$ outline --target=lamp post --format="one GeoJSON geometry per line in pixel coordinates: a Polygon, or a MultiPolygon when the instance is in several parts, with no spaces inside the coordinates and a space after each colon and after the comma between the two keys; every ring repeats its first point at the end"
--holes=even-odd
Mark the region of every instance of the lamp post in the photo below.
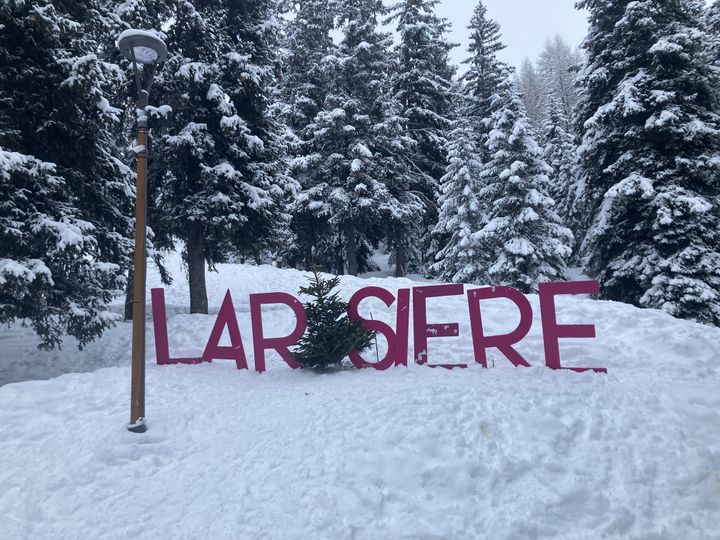
{"type": "Polygon", "coordinates": [[[146,237],[147,215],[147,152],[148,120],[145,109],[149,102],[149,94],[157,64],[165,59],[168,52],[164,42],[152,32],[130,29],[122,32],[118,37],[117,45],[122,54],[132,62],[138,94],[137,105],[138,122],[136,157],[137,163],[135,241],[134,260],[133,317],[131,395],[131,416],[127,429],[132,432],[141,433],[146,431],[145,404],[145,333],[146,281],[146,237]],[[144,88],[141,74],[146,65],[149,72],[145,78],[144,88]]]}

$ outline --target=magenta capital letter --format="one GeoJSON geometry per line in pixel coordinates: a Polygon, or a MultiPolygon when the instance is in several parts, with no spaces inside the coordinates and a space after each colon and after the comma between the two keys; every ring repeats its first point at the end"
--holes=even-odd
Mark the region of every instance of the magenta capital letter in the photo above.
{"type": "Polygon", "coordinates": [[[516,366],[523,366],[530,367],[526,360],[517,352],[513,346],[524,338],[530,331],[532,324],[532,308],[527,298],[519,290],[509,287],[499,286],[471,290],[467,292],[474,350],[476,362],[487,368],[486,348],[497,348],[516,366]],[[509,334],[493,336],[484,336],[480,300],[492,298],[505,298],[511,300],[518,308],[520,312],[520,321],[516,329],[509,334]]]}
{"type": "Polygon", "coordinates": [[[165,299],[164,294],[164,289],[161,288],[151,289],[151,296],[153,321],[156,355],[156,361],[158,365],[191,364],[196,364],[202,362],[202,358],[170,358],[165,299]]]}
{"type": "Polygon", "coordinates": [[[228,290],[225,296],[206,347],[202,357],[202,362],[210,362],[215,359],[235,360],[237,369],[248,369],[246,358],[237,319],[234,308],[230,291],[228,290]],[[222,347],[219,344],[223,331],[227,327],[231,343],[231,347],[222,347]]]}
{"type": "Polygon", "coordinates": [[[367,362],[358,351],[349,352],[349,357],[354,365],[358,368],[372,368],[383,371],[394,365],[407,365],[407,347],[409,316],[409,289],[401,289],[398,293],[398,297],[396,331],[382,321],[368,320],[361,318],[358,311],[359,305],[363,300],[369,297],[377,297],[389,307],[395,302],[395,297],[391,292],[379,287],[367,287],[357,291],[351,298],[348,307],[348,315],[351,320],[360,321],[365,329],[380,332],[385,337],[388,343],[388,350],[385,356],[378,362],[367,362]],[[404,338],[404,344],[400,341],[404,338]]]}
{"type": "Polygon", "coordinates": [[[277,292],[279,293],[263,293],[250,295],[250,305],[252,324],[255,367],[257,372],[264,372],[266,368],[265,357],[265,350],[272,349],[276,350],[287,364],[294,369],[299,368],[300,364],[296,361],[289,350],[289,347],[295,344],[301,339],[305,332],[307,324],[307,317],[302,303],[290,294],[277,292]],[[273,338],[265,338],[263,333],[262,308],[264,304],[282,304],[292,308],[297,320],[295,328],[289,336],[273,338]]]}
{"type": "Polygon", "coordinates": [[[598,281],[584,281],[580,282],[539,284],[539,293],[542,321],[546,365],[552,369],[561,370],[570,370],[578,372],[591,371],[602,373],[607,373],[607,368],[586,368],[564,367],[561,364],[559,345],[559,338],[595,338],[596,334],[594,325],[558,325],[554,297],[561,294],[599,294],[600,288],[598,281]]]}
{"type": "MultiPolygon", "coordinates": [[[[463,294],[464,288],[462,284],[453,284],[451,285],[440,285],[417,287],[413,289],[414,360],[417,364],[423,365],[428,363],[427,339],[433,337],[459,337],[459,327],[458,323],[432,324],[427,324],[426,302],[427,298],[450,296],[458,296],[463,294]]],[[[467,364],[438,364],[429,367],[460,368],[466,368],[467,364]]]]}

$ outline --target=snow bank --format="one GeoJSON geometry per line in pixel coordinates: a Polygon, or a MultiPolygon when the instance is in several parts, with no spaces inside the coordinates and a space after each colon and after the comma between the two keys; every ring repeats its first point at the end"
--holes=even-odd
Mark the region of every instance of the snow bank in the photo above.
{"type": "MultiPolygon", "coordinates": [[[[545,369],[537,298],[530,297],[536,317],[531,333],[518,348],[534,367],[519,370],[491,351],[494,367],[449,371],[412,366],[382,373],[350,369],[328,376],[292,370],[271,356],[266,374],[235,370],[232,361],[196,366],[147,367],[148,433],[128,434],[130,326],[124,323],[79,354],[72,346],[48,354],[35,351],[27,330],[15,327],[0,333],[0,382],[55,375],[64,370],[100,370],[0,387],[0,507],[0,539],[130,538],[367,539],[543,538],[716,539],[720,526],[720,330],[625,305],[577,298],[558,298],[558,318],[563,323],[596,323],[597,340],[565,340],[561,348],[566,364],[609,368],[609,375],[556,372],[545,369]]],[[[263,266],[220,265],[219,274],[209,274],[210,304],[217,310],[227,287],[231,288],[250,364],[252,353],[247,295],[251,292],[279,291],[296,292],[305,274],[263,266]]],[[[188,297],[178,258],[170,262],[177,281],[166,289],[171,352],[180,356],[201,354],[215,316],[187,316],[188,297]]],[[[470,361],[473,355],[464,298],[431,299],[427,313],[431,323],[460,321],[461,338],[430,339],[430,361],[470,361]]],[[[500,301],[487,307],[487,332],[498,332],[516,323],[513,308],[500,301]]],[[[415,285],[411,280],[343,278],[344,296],[370,284],[393,289],[415,285]]],[[[281,335],[292,327],[290,312],[279,308],[265,311],[266,329],[281,335]]],[[[362,306],[377,319],[391,320],[391,310],[370,301],[362,306]]],[[[148,323],[148,357],[154,358],[152,327],[148,323]]],[[[159,285],[152,271],[151,286],[159,285]]]]}

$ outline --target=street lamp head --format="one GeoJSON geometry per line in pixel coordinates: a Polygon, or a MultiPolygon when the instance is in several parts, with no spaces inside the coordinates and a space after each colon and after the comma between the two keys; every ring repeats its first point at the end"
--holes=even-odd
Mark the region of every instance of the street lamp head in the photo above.
{"type": "Polygon", "coordinates": [[[122,32],[119,36],[117,42],[117,46],[124,56],[130,60],[143,65],[152,65],[163,61],[167,55],[167,48],[164,42],[154,33],[150,31],[133,29],[129,29],[122,32]]]}

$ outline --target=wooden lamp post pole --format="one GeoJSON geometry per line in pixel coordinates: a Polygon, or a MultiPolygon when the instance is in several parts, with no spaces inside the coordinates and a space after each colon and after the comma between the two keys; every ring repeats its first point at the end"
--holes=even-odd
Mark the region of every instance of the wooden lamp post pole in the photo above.
{"type": "Polygon", "coordinates": [[[117,47],[126,58],[131,61],[138,93],[137,109],[138,115],[138,126],[136,144],[136,158],[137,168],[136,191],[134,262],[132,316],[131,408],[130,421],[126,428],[132,432],[141,433],[146,431],[145,394],[145,349],[146,327],[146,278],[147,202],[148,196],[147,181],[148,133],[147,109],[149,102],[149,94],[157,64],[163,61],[167,55],[167,47],[154,31],[127,29],[118,36],[117,47]],[[143,88],[141,72],[138,63],[149,69],[145,74],[146,87],[143,88]]]}
{"type": "Polygon", "coordinates": [[[134,262],[133,317],[131,395],[131,415],[128,430],[135,432],[142,432],[146,431],[145,416],[145,365],[146,311],[146,237],[147,215],[147,145],[148,131],[147,118],[142,111],[138,120],[136,161],[137,165],[135,242],[134,262]]]}

